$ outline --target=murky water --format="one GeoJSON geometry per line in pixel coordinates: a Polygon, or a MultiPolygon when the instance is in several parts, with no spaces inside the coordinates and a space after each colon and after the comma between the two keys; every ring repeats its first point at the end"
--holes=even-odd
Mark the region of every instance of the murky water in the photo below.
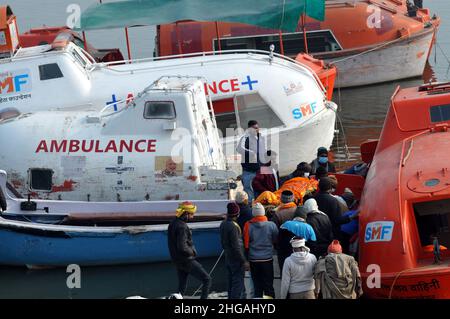
{"type": "MultiPolygon", "coordinates": [[[[108,267],[88,267],[82,269],[81,289],[68,289],[66,283],[68,274],[65,269],[37,270],[32,271],[22,268],[0,267],[0,298],[123,298],[128,296],[137,295],[154,298],[172,293],[176,290],[177,284],[175,269],[170,263],[108,267]]],[[[342,167],[347,164],[359,160],[359,146],[364,140],[378,138],[390,100],[396,86],[407,87],[421,84],[425,81],[421,78],[353,89],[347,89],[335,92],[334,99],[340,106],[339,114],[345,131],[346,140],[342,131],[335,143],[336,158],[342,167]],[[350,153],[349,159],[344,155],[344,140],[350,153]]],[[[18,17],[19,30],[23,31],[43,24],[50,25],[65,25],[67,15],[66,8],[70,3],[78,3],[83,10],[96,0],[11,0],[7,2],[18,17]]],[[[423,4],[441,16],[442,22],[438,37],[438,44],[430,59],[430,65],[424,77],[426,80],[433,78],[442,81],[449,80],[450,60],[450,4],[447,0],[425,0],[423,4]]],[[[131,29],[130,34],[132,45],[131,56],[135,58],[152,56],[155,32],[153,27],[131,29]]],[[[87,33],[88,41],[98,48],[118,47],[126,54],[125,39],[123,32],[97,31],[87,33]]],[[[226,272],[222,261],[213,273],[213,290],[222,291],[226,289],[226,272]]],[[[209,271],[216,262],[215,258],[201,261],[209,271]]],[[[198,287],[198,283],[190,279],[188,294],[192,294],[198,287]]]]}

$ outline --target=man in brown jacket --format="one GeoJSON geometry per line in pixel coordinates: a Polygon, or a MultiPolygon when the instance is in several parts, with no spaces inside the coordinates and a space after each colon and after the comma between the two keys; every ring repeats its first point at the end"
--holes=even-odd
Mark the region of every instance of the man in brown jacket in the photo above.
{"type": "Polygon", "coordinates": [[[272,217],[272,221],[276,224],[279,229],[282,224],[289,220],[293,220],[295,212],[297,208],[294,195],[290,190],[286,190],[281,193],[281,205],[276,208],[273,216],[272,217]]]}
{"type": "Polygon", "coordinates": [[[328,255],[320,258],[316,264],[314,273],[315,283],[315,292],[317,296],[321,292],[323,299],[354,299],[359,298],[362,294],[362,281],[356,260],[351,256],[342,253],[342,248],[338,240],[334,240],[328,248],[328,255]]]}

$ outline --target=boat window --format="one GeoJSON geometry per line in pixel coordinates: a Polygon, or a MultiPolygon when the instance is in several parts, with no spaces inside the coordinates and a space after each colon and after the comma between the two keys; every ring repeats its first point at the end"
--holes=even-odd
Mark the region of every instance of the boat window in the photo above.
{"type": "MultiPolygon", "coordinates": [[[[271,44],[275,44],[275,52],[280,53],[280,38],[279,34],[273,34],[269,35],[261,35],[253,36],[235,37],[221,38],[221,50],[255,49],[268,51],[271,44]]],[[[330,30],[323,30],[321,31],[315,31],[307,32],[308,49],[310,53],[337,51],[342,49],[334,36],[330,30]]],[[[284,54],[288,56],[295,56],[299,53],[305,51],[303,36],[303,32],[298,32],[294,33],[287,33],[282,35],[284,54]]],[[[214,39],[214,49],[218,51],[218,43],[217,39],[214,39]]]]}
{"type": "Polygon", "coordinates": [[[87,61],[76,51],[78,50],[72,50],[72,54],[76,60],[80,63],[83,68],[87,65],[87,61]]]}
{"type": "Polygon", "coordinates": [[[279,127],[284,124],[272,109],[262,98],[258,93],[254,94],[245,95],[241,96],[237,96],[236,101],[239,114],[240,123],[240,127],[247,128],[248,121],[253,120],[258,121],[260,127],[269,129],[270,128],[279,127]]]}
{"type": "Polygon", "coordinates": [[[39,191],[48,192],[52,191],[52,184],[53,170],[49,169],[41,168],[31,168],[33,169],[29,169],[29,186],[31,191],[39,191]]]}
{"type": "Polygon", "coordinates": [[[62,78],[63,76],[62,72],[59,67],[57,63],[50,63],[52,64],[39,65],[39,68],[40,80],[46,80],[58,78],[62,78]]]}
{"type": "Polygon", "coordinates": [[[170,101],[149,101],[145,103],[144,114],[144,118],[147,119],[175,119],[176,117],[176,112],[174,102],[170,101]]]}
{"type": "Polygon", "coordinates": [[[432,245],[433,241],[432,237],[436,236],[438,239],[440,244],[450,249],[450,199],[446,199],[444,200],[434,201],[418,203],[414,204],[414,210],[421,243],[424,246],[432,245]]]}
{"type": "Polygon", "coordinates": [[[431,120],[433,123],[438,122],[449,121],[450,119],[450,105],[440,105],[436,106],[432,106],[430,109],[430,114],[431,120]]]}

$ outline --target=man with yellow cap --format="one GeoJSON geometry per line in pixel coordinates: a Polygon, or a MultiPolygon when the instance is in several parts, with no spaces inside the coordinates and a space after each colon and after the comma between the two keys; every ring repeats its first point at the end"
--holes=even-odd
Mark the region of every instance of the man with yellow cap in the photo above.
{"type": "Polygon", "coordinates": [[[176,212],[176,218],[169,224],[168,231],[168,245],[171,257],[177,269],[179,284],[178,288],[181,295],[184,295],[186,288],[188,275],[191,275],[203,283],[201,299],[207,299],[211,283],[211,278],[200,263],[196,259],[197,253],[192,238],[192,232],[186,223],[193,218],[197,208],[192,202],[181,202],[176,212]]]}

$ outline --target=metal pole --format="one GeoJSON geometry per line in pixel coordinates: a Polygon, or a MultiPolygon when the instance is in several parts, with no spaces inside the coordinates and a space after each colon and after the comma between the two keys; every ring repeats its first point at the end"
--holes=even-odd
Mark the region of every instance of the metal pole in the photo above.
{"type": "Polygon", "coordinates": [[[219,22],[217,21],[215,22],[216,30],[216,34],[218,42],[218,47],[220,53],[221,51],[221,42],[219,30],[219,22]]]}
{"type": "Polygon", "coordinates": [[[284,50],[283,39],[281,30],[279,30],[279,37],[280,47],[280,51],[281,55],[284,55],[284,50]]]}
{"type": "Polygon", "coordinates": [[[85,51],[89,53],[87,44],[86,35],[85,31],[82,32],[83,39],[83,43],[85,51]]]}
{"type": "Polygon", "coordinates": [[[131,60],[131,54],[130,45],[128,32],[128,28],[126,26],[125,31],[126,40],[127,50],[128,56],[128,60],[131,60]]]}
{"type": "Polygon", "coordinates": [[[309,54],[307,39],[306,28],[305,24],[306,22],[305,16],[306,15],[302,14],[302,24],[303,34],[305,50],[305,53],[309,54]]]}
{"type": "Polygon", "coordinates": [[[182,47],[180,41],[178,25],[178,21],[175,23],[177,43],[178,49],[179,54],[181,55],[183,54],[182,47]]]}

